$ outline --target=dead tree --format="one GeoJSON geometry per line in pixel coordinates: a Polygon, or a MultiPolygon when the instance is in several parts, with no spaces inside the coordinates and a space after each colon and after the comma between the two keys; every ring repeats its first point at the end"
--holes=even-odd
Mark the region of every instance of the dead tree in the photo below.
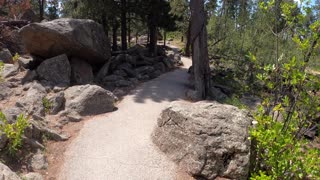
{"type": "Polygon", "coordinates": [[[193,48],[192,55],[194,72],[195,82],[195,89],[197,93],[198,98],[205,99],[210,93],[210,70],[208,52],[207,38],[206,19],[206,14],[204,8],[204,0],[191,0],[190,4],[191,14],[191,34],[192,50],[193,48]]]}

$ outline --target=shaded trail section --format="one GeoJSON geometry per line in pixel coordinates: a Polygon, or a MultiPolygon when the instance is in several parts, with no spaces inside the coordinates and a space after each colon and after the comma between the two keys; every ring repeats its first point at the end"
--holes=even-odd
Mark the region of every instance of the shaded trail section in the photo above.
{"type": "Polygon", "coordinates": [[[161,112],[171,101],[180,100],[184,100],[186,91],[188,87],[188,69],[191,65],[191,60],[183,57],[184,67],[165,74],[156,79],[145,83],[136,89],[129,95],[125,96],[123,100],[118,105],[118,110],[114,112],[98,116],[86,122],[78,137],[73,141],[65,154],[65,161],[58,178],[64,180],[104,180],[108,179],[117,180],[172,180],[176,179],[176,166],[160,152],[151,141],[151,134],[161,112]]]}

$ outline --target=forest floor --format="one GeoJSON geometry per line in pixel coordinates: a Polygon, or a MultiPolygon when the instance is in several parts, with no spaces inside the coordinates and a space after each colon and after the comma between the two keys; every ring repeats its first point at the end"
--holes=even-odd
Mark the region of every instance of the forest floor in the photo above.
{"type": "Polygon", "coordinates": [[[175,165],[160,152],[152,142],[151,135],[161,111],[171,102],[177,100],[184,100],[186,91],[188,88],[188,69],[191,65],[191,60],[187,58],[182,58],[184,66],[176,70],[163,75],[158,78],[143,84],[128,95],[118,104],[118,110],[114,112],[94,117],[85,122],[79,133],[67,147],[64,156],[64,162],[62,163],[58,174],[48,174],[49,179],[77,179],[81,180],[90,179],[101,180],[108,179],[119,180],[126,179],[139,180],[143,179],[166,180],[181,179],[185,180],[192,179],[185,174],[177,170],[175,165]]]}

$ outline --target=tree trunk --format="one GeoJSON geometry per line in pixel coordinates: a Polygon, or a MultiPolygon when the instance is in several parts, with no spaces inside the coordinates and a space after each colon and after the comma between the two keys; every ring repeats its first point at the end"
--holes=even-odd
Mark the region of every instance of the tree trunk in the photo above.
{"type": "Polygon", "coordinates": [[[149,16],[148,21],[150,34],[150,38],[149,51],[153,57],[154,56],[157,54],[157,41],[158,39],[157,34],[158,34],[157,30],[156,13],[155,15],[153,11],[149,16]]]}
{"type": "Polygon", "coordinates": [[[126,5],[126,0],[121,0],[121,40],[122,50],[127,50],[127,25],[126,12],[127,14],[126,5]]]}
{"type": "Polygon", "coordinates": [[[157,28],[154,24],[154,23],[151,22],[150,27],[150,37],[149,52],[153,55],[151,56],[155,56],[157,53],[156,54],[157,48],[156,50],[157,42],[157,28]]]}
{"type": "Polygon", "coordinates": [[[113,27],[112,32],[113,30],[112,34],[113,32],[112,36],[113,38],[113,42],[112,49],[113,51],[117,51],[118,50],[117,43],[117,35],[118,27],[119,27],[117,22],[118,21],[114,20],[113,27]]]}
{"type": "Polygon", "coordinates": [[[147,44],[151,43],[150,42],[150,30],[148,26],[147,39],[147,44]]]}
{"type": "Polygon", "coordinates": [[[164,47],[166,47],[166,33],[167,35],[166,30],[164,30],[164,39],[163,37],[164,41],[164,47]]]}
{"type": "Polygon", "coordinates": [[[191,21],[190,19],[189,24],[186,36],[187,36],[187,40],[185,48],[185,56],[190,57],[191,53],[191,21]]]}
{"type": "Polygon", "coordinates": [[[45,0],[38,0],[39,10],[40,20],[41,22],[44,18],[43,19],[44,15],[44,6],[45,0]]]}
{"type": "Polygon", "coordinates": [[[131,37],[131,19],[130,10],[128,13],[128,46],[130,49],[131,37]]]}
{"type": "Polygon", "coordinates": [[[107,16],[105,12],[101,15],[101,19],[102,25],[104,29],[106,36],[109,37],[108,23],[106,17],[107,16]]]}
{"type": "Polygon", "coordinates": [[[191,0],[190,4],[191,14],[191,39],[193,51],[192,55],[195,81],[195,89],[199,98],[204,99],[210,94],[210,71],[208,53],[207,41],[206,18],[206,14],[204,8],[204,0],[191,0]]]}
{"type": "Polygon", "coordinates": [[[136,42],[137,45],[138,43],[138,32],[136,32],[135,36],[136,42]]]}

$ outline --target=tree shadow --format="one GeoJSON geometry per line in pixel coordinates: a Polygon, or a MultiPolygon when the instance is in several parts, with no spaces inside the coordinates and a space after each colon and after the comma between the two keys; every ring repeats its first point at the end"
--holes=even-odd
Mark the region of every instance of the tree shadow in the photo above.
{"type": "Polygon", "coordinates": [[[133,95],[134,97],[135,102],[140,103],[144,103],[148,100],[150,100],[159,103],[165,101],[169,102],[177,100],[186,100],[186,95],[185,97],[186,92],[190,87],[188,77],[189,79],[188,69],[184,68],[179,68],[174,71],[164,74],[157,78],[151,81],[145,83],[130,93],[130,95],[133,95]]]}

